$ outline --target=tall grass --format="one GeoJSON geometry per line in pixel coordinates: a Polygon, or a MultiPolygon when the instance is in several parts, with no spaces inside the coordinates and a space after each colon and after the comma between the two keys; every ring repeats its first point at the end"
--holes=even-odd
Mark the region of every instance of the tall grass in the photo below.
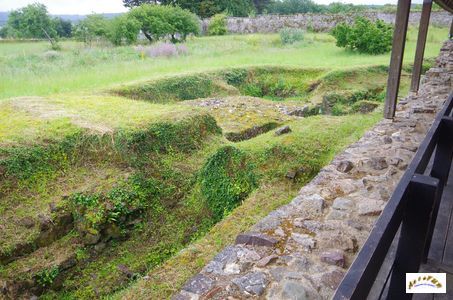
{"type": "MultiPolygon", "coordinates": [[[[254,65],[281,65],[336,68],[382,64],[389,64],[389,54],[375,56],[353,53],[336,47],[333,39],[328,34],[307,34],[305,41],[289,46],[282,46],[277,34],[257,34],[253,35],[241,35],[194,38],[187,42],[189,55],[171,58],[147,58],[142,56],[131,47],[102,47],[86,48],[80,43],[70,41],[62,43],[63,51],[57,56],[45,55],[49,45],[45,42],[21,43],[0,43],[0,99],[25,95],[43,96],[52,94],[106,88],[129,81],[149,79],[172,75],[230,67],[254,65]]],[[[448,29],[432,27],[430,32],[426,49],[426,57],[435,57],[448,34],[448,29]]],[[[405,62],[412,62],[415,50],[416,30],[409,31],[405,62]]]]}

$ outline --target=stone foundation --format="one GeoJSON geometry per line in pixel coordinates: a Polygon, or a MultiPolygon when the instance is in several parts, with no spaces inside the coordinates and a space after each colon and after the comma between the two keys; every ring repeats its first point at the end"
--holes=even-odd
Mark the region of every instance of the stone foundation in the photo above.
{"type": "MultiPolygon", "coordinates": [[[[228,32],[236,34],[261,33],[275,33],[285,27],[301,28],[307,30],[311,30],[317,32],[326,32],[331,30],[337,23],[344,22],[350,23],[359,15],[363,16],[374,21],[378,19],[394,24],[395,20],[395,14],[389,13],[331,14],[308,14],[288,15],[263,15],[251,18],[236,18],[234,17],[228,18],[228,32]]],[[[430,23],[436,26],[449,27],[452,19],[452,15],[444,11],[439,12],[433,12],[431,16],[430,23]]],[[[419,26],[421,12],[411,12],[409,23],[412,25],[419,26]]],[[[209,18],[203,21],[203,32],[207,32],[207,28],[209,23],[209,18]]]]}
{"type": "Polygon", "coordinates": [[[435,68],[429,70],[424,78],[418,95],[411,95],[399,102],[395,119],[381,121],[358,141],[339,155],[308,184],[302,188],[298,196],[289,204],[271,213],[252,228],[251,232],[239,235],[235,245],[226,248],[197,275],[187,282],[181,292],[173,299],[238,299],[251,298],[274,299],[327,299],[331,297],[361,246],[365,241],[374,224],[425,136],[437,113],[442,107],[453,87],[453,41],[447,41],[443,47],[435,68]]]}

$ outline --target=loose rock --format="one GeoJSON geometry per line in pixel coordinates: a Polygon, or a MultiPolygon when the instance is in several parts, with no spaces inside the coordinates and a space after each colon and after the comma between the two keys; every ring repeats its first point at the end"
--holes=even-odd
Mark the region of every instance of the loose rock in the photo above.
{"type": "Polygon", "coordinates": [[[342,161],[338,164],[337,169],[338,171],[343,173],[347,173],[353,169],[354,168],[354,164],[350,161],[346,160],[344,161],[342,161]]]}
{"type": "Polygon", "coordinates": [[[187,282],[182,289],[185,291],[196,294],[201,295],[207,292],[212,288],[214,281],[208,277],[200,274],[198,274],[187,282]]]}
{"type": "Polygon", "coordinates": [[[320,257],[321,261],[326,263],[330,265],[335,265],[340,267],[344,267],[345,265],[345,256],[343,251],[339,250],[333,250],[329,251],[326,251],[321,253],[320,257]]]}
{"type": "Polygon", "coordinates": [[[276,130],[275,133],[276,136],[280,136],[292,132],[291,128],[289,126],[285,126],[283,127],[282,127],[276,130]]]}
{"type": "Polygon", "coordinates": [[[234,279],[232,281],[242,292],[247,293],[258,296],[262,295],[266,287],[268,281],[267,280],[266,275],[262,272],[258,272],[254,273],[250,273],[242,277],[234,279]]]}
{"type": "Polygon", "coordinates": [[[279,242],[275,239],[266,235],[259,233],[245,233],[237,236],[235,244],[241,244],[259,246],[273,247],[279,242]]]}

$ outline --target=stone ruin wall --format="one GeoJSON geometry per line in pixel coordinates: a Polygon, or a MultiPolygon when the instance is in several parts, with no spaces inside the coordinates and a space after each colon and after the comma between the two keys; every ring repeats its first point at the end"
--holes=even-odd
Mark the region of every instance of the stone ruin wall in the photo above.
{"type": "MultiPolygon", "coordinates": [[[[246,17],[242,18],[236,17],[232,17],[228,18],[228,32],[236,34],[263,33],[275,33],[285,27],[301,28],[306,30],[310,30],[318,32],[325,32],[331,30],[337,23],[344,22],[350,23],[359,15],[375,20],[379,19],[392,24],[395,22],[395,14],[389,13],[375,13],[348,14],[313,14],[283,15],[263,15],[255,17],[246,17]]],[[[449,27],[452,21],[452,14],[444,11],[440,12],[433,12],[431,16],[431,24],[436,26],[449,27]]],[[[413,12],[410,16],[410,24],[418,26],[421,14],[420,12],[413,12]]],[[[203,32],[207,31],[209,20],[205,19],[203,22],[203,32]]]]}
{"type": "Polygon", "coordinates": [[[248,232],[238,235],[235,244],[224,249],[194,277],[185,284],[180,293],[174,296],[173,300],[222,299],[330,299],[370,232],[435,118],[436,113],[441,110],[453,88],[453,41],[448,41],[443,45],[435,67],[427,72],[417,95],[410,95],[399,102],[394,120],[382,120],[366,133],[361,139],[344,150],[309,183],[301,189],[298,196],[290,203],[272,212],[248,232]]]}

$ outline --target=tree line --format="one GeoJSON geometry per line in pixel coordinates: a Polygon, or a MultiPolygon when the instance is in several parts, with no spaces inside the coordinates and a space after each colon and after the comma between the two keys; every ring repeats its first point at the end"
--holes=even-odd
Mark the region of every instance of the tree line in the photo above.
{"type": "MultiPolygon", "coordinates": [[[[354,13],[369,10],[376,10],[394,12],[394,6],[374,6],[333,3],[326,5],[320,5],[311,0],[159,0],[123,0],[124,5],[130,8],[129,12],[113,19],[108,19],[100,15],[90,15],[77,24],[73,24],[69,21],[50,16],[45,5],[38,3],[31,4],[25,7],[11,12],[6,25],[0,29],[0,37],[4,38],[39,39],[48,39],[54,46],[58,38],[70,38],[74,37],[87,43],[99,38],[109,39],[116,45],[135,42],[140,31],[150,42],[163,37],[170,37],[173,42],[184,40],[188,34],[197,34],[199,30],[199,18],[206,18],[221,14],[231,16],[248,16],[267,13],[278,14],[317,13],[354,13]]],[[[417,10],[416,5],[412,8],[417,10]]]]}

